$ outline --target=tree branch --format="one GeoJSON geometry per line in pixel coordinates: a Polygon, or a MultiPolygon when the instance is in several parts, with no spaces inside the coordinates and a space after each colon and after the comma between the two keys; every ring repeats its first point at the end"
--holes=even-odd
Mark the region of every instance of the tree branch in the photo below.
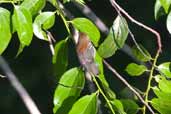
{"type": "Polygon", "coordinates": [[[136,20],[132,17],[122,8],[114,1],[116,0],[110,0],[111,5],[118,11],[123,13],[126,17],[134,23],[143,28],[149,31],[155,35],[156,35],[157,42],[158,46],[158,48],[157,52],[159,52],[159,53],[163,50],[161,49],[162,47],[160,34],[158,32],[151,28],[136,20]]]}
{"type": "Polygon", "coordinates": [[[113,72],[114,75],[115,73],[115,76],[119,79],[132,91],[140,100],[149,110],[152,114],[155,114],[151,107],[147,104],[149,103],[146,103],[140,94],[127,82],[115,69],[109,64],[104,60],[103,61],[107,68],[113,72]]]}
{"type": "Polygon", "coordinates": [[[0,57],[0,66],[4,72],[9,81],[13,87],[17,92],[21,98],[29,112],[31,113],[29,114],[41,114],[39,110],[34,102],[25,89],[19,81],[11,70],[7,63],[6,62],[2,57],[1,55],[0,57]]]}

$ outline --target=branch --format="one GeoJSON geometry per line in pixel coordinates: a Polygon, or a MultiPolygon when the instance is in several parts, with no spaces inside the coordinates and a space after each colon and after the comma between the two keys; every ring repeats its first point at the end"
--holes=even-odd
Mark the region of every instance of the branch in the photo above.
{"type": "Polygon", "coordinates": [[[107,68],[113,72],[114,75],[115,73],[115,76],[119,79],[132,91],[140,100],[149,110],[152,114],[155,114],[151,107],[147,104],[149,103],[146,103],[139,93],[125,80],[113,67],[104,60],[103,61],[107,68]]]}
{"type": "MultiPolygon", "coordinates": [[[[85,6],[80,5],[75,2],[74,3],[80,10],[81,11],[94,22],[95,22],[96,26],[98,26],[98,27],[101,31],[107,35],[109,31],[109,30],[103,22],[85,5],[85,6]]],[[[144,100],[141,96],[127,81],[114,69],[104,60],[103,61],[104,63],[108,68],[110,70],[126,85],[140,100],[151,112],[153,114],[154,114],[153,110],[151,108],[144,100]]],[[[124,51],[125,52],[130,56],[136,60],[134,56],[132,54],[130,47],[127,45],[125,45],[123,49],[124,51]]],[[[71,15],[70,14],[72,13],[69,13],[69,15],[67,15],[69,11],[64,8],[64,7],[61,3],[60,6],[64,9],[65,9],[65,14],[69,19],[71,15]]],[[[78,36],[77,37],[77,32],[74,28],[73,36],[75,37],[74,40],[75,41],[78,36]]],[[[73,16],[72,17],[73,19],[73,16]]]]}
{"type": "Polygon", "coordinates": [[[130,20],[134,23],[143,28],[149,31],[155,35],[156,35],[156,36],[158,47],[157,54],[159,51],[159,53],[163,50],[161,49],[162,47],[160,34],[158,32],[151,28],[136,20],[132,17],[122,8],[114,1],[116,0],[110,0],[110,2],[112,5],[117,11],[117,12],[121,12],[130,20]]]}
{"type": "Polygon", "coordinates": [[[0,73],[0,78],[6,78],[6,76],[5,76],[1,74],[0,73]]]}
{"type": "Polygon", "coordinates": [[[23,101],[26,107],[30,113],[31,114],[41,114],[36,105],[25,89],[19,81],[11,70],[10,68],[4,59],[0,56],[0,66],[4,72],[9,81],[13,87],[17,92],[23,101]]]}

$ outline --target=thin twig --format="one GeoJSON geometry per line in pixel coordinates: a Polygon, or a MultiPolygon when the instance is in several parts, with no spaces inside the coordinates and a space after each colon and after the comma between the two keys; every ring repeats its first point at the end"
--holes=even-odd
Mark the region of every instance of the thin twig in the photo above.
{"type": "MultiPolygon", "coordinates": [[[[147,88],[145,94],[145,102],[149,103],[148,102],[149,94],[151,87],[151,83],[153,78],[153,74],[155,69],[156,63],[159,56],[159,52],[157,52],[156,56],[152,65],[152,68],[151,68],[149,77],[148,82],[147,88]]],[[[145,114],[146,110],[146,107],[143,108],[144,110],[143,114],[145,114]]]]}
{"type": "Polygon", "coordinates": [[[113,72],[116,76],[118,79],[119,79],[132,91],[140,100],[149,110],[152,114],[155,114],[151,107],[147,104],[139,93],[126,81],[114,68],[104,60],[103,61],[107,68],[113,72]]]}
{"type": "Polygon", "coordinates": [[[0,78],[6,78],[6,76],[5,76],[1,74],[0,73],[0,78]]]}
{"type": "Polygon", "coordinates": [[[47,31],[47,36],[49,43],[49,45],[52,55],[56,54],[55,53],[55,51],[53,46],[53,42],[52,41],[56,42],[56,41],[52,35],[51,32],[47,31]]]}
{"type": "Polygon", "coordinates": [[[111,110],[112,114],[115,114],[115,112],[110,102],[104,93],[97,81],[94,75],[92,73],[91,77],[92,75],[93,80],[97,87],[99,91],[106,101],[107,105],[108,105],[110,110],[111,110]]]}
{"type": "MultiPolygon", "coordinates": [[[[128,26],[128,31],[131,37],[131,38],[136,46],[137,48],[145,58],[149,58],[148,55],[147,56],[138,44],[135,38],[133,33],[132,32],[129,28],[128,26]]],[[[114,7],[120,17],[122,17],[122,14],[121,14],[119,9],[114,5],[113,7],[114,7]]],[[[150,60],[149,63],[151,64],[150,60]]],[[[123,24],[125,24],[124,22],[123,24]]]]}
{"type": "Polygon", "coordinates": [[[100,30],[101,31],[107,35],[109,33],[109,29],[108,28],[99,17],[97,17],[95,13],[86,5],[82,5],[75,1],[72,1],[77,8],[85,15],[95,23],[96,25],[100,30]]]}
{"type": "Polygon", "coordinates": [[[143,28],[151,32],[156,35],[158,47],[158,50],[156,51],[160,52],[163,50],[161,49],[162,47],[160,34],[158,32],[151,28],[136,20],[132,17],[122,8],[114,1],[116,0],[110,0],[111,3],[114,8],[116,8],[121,12],[130,20],[134,23],[143,28]]]}
{"type": "Polygon", "coordinates": [[[4,59],[0,56],[0,66],[4,72],[9,81],[15,90],[16,90],[23,101],[26,107],[30,113],[31,114],[41,114],[41,113],[34,102],[25,89],[19,81],[11,70],[10,68],[4,59]]]}

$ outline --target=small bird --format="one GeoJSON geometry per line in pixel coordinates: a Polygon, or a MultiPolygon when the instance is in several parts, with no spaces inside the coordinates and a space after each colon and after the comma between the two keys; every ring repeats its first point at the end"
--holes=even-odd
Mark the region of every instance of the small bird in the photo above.
{"type": "Polygon", "coordinates": [[[79,32],[78,44],[77,42],[76,47],[77,54],[80,62],[80,64],[84,67],[82,68],[86,68],[84,69],[91,74],[95,75],[96,77],[99,73],[99,70],[97,64],[96,64],[94,59],[95,57],[95,53],[96,53],[95,49],[93,45],[89,39],[89,36],[86,34],[82,32],[79,32]]]}

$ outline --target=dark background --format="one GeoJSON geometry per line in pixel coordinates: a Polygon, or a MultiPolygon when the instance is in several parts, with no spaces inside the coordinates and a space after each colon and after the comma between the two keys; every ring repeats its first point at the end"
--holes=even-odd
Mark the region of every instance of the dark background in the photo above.
{"type": "MultiPolygon", "coordinates": [[[[34,100],[43,114],[52,114],[53,102],[53,94],[57,84],[56,78],[53,74],[52,65],[52,56],[47,42],[38,39],[34,37],[32,42],[30,46],[25,48],[23,52],[19,57],[15,58],[18,48],[19,42],[15,34],[7,50],[3,53],[3,57],[7,60],[11,68],[26,89],[34,100]]],[[[118,3],[132,16],[137,20],[155,29],[161,33],[162,38],[163,50],[158,61],[158,65],[162,62],[171,60],[171,54],[170,56],[171,49],[171,45],[169,45],[171,41],[170,35],[166,29],[166,16],[161,17],[158,21],[154,21],[154,6],[155,0],[118,0],[118,3]]],[[[23,103],[16,92],[12,87],[6,78],[0,78],[0,114],[29,114],[23,103]]],[[[146,88],[146,82],[147,76],[143,76],[139,78],[132,78],[127,75],[124,70],[127,64],[134,61],[126,54],[118,50],[115,55],[108,60],[114,68],[115,68],[133,85],[143,90],[146,88]]],[[[108,0],[93,0],[87,3],[91,8],[105,23],[109,27],[112,25],[113,21],[116,17],[116,12],[111,6],[108,0]]],[[[138,43],[141,43],[154,57],[157,47],[155,36],[153,34],[147,31],[128,21],[130,29],[132,30],[138,43]]],[[[62,22],[60,18],[56,16],[56,22],[54,27],[50,30],[55,37],[57,41],[63,39],[67,36],[66,31],[62,22]]],[[[107,73],[106,77],[110,84],[110,86],[115,92],[120,92],[125,86],[107,70],[105,69],[106,73],[107,73]]],[[[75,50],[72,43],[69,48],[69,62],[70,64],[68,68],[74,67],[78,65],[77,57],[73,54],[75,50]],[[73,64],[73,59],[75,60],[73,64]]],[[[72,11],[72,13],[79,17],[83,16],[80,11],[71,4],[67,4],[66,7],[72,11]]],[[[126,42],[131,46],[134,44],[129,36],[126,42]]],[[[4,4],[0,4],[0,6],[6,7],[11,11],[12,7],[4,4]]],[[[45,9],[52,10],[52,6],[48,3],[45,9]]],[[[105,38],[103,33],[102,35],[102,41],[104,37],[105,38]]]]}

